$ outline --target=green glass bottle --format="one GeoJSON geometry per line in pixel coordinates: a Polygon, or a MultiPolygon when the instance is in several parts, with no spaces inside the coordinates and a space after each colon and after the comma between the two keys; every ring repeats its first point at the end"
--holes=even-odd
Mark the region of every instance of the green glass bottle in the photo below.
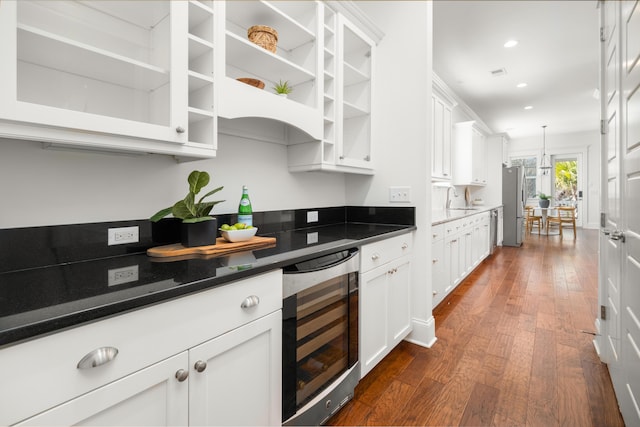
{"type": "Polygon", "coordinates": [[[242,189],[242,196],[239,204],[238,213],[238,222],[243,223],[248,226],[253,226],[252,213],[252,208],[251,203],[249,198],[247,186],[245,185],[242,189]]]}

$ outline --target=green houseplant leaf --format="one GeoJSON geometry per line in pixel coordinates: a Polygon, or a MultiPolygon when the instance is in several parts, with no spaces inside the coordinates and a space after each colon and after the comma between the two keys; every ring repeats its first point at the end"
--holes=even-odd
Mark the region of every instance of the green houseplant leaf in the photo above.
{"type": "Polygon", "coordinates": [[[193,170],[190,174],[188,178],[189,186],[189,192],[194,194],[198,194],[202,188],[206,186],[209,182],[210,178],[209,174],[206,172],[197,171],[193,170]]]}
{"type": "Polygon", "coordinates": [[[170,214],[186,223],[191,223],[205,221],[214,219],[209,215],[215,205],[224,201],[224,200],[204,202],[204,199],[225,188],[222,186],[210,191],[200,198],[196,204],[195,200],[196,196],[210,181],[210,177],[208,173],[204,171],[197,171],[193,170],[188,176],[189,191],[185,198],[176,202],[173,206],[160,210],[150,218],[151,221],[156,222],[170,214]]]}

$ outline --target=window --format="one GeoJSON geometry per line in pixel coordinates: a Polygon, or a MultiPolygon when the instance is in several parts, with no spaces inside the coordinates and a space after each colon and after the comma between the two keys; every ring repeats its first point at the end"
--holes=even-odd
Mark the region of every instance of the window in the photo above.
{"type": "Polygon", "coordinates": [[[511,166],[524,166],[525,181],[524,186],[525,191],[525,195],[527,199],[532,199],[537,197],[536,187],[537,173],[537,157],[527,157],[523,158],[511,158],[511,166]]]}

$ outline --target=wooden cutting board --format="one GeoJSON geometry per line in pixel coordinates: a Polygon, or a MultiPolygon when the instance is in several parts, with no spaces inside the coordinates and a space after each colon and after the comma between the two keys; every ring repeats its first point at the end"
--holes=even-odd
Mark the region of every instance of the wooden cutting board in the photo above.
{"type": "Polygon", "coordinates": [[[153,257],[160,257],[164,258],[173,257],[181,257],[183,260],[185,255],[202,256],[216,256],[223,255],[234,252],[257,249],[275,246],[276,241],[276,237],[269,237],[253,236],[250,240],[239,242],[228,242],[222,237],[217,238],[215,245],[192,247],[185,247],[179,243],[172,244],[154,247],[147,250],[147,255],[153,257]]]}

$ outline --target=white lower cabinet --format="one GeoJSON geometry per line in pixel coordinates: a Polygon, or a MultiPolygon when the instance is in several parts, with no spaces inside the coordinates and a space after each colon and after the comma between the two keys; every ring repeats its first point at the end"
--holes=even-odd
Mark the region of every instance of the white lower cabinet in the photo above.
{"type": "Polygon", "coordinates": [[[411,266],[412,234],[408,234],[364,246],[362,251],[360,285],[360,351],[361,377],[363,377],[411,332],[411,266]],[[381,264],[373,269],[365,266],[371,266],[371,262],[381,264]]]}
{"type": "Polygon", "coordinates": [[[432,307],[434,307],[440,303],[446,294],[445,293],[445,289],[448,285],[448,275],[445,266],[445,245],[443,231],[444,233],[444,225],[437,225],[432,227],[432,307]]]}
{"type": "Polygon", "coordinates": [[[189,350],[189,365],[192,369],[189,378],[189,425],[223,426],[281,425],[281,329],[282,321],[281,312],[278,311],[189,350]],[[197,372],[199,366],[203,371],[197,372]]]}
{"type": "Polygon", "coordinates": [[[457,219],[433,226],[432,253],[432,288],[433,292],[432,305],[434,307],[441,303],[448,294],[458,285],[490,254],[490,215],[488,211],[463,218],[457,219]],[[445,236],[441,241],[440,236],[445,236]]]}
{"type": "Polygon", "coordinates": [[[0,392],[0,425],[259,425],[281,425],[281,396],[282,272],[276,270],[155,305],[1,349],[0,358],[2,365],[16,367],[6,372],[0,392]],[[81,368],[84,358],[95,361],[81,368]]]}
{"type": "MultiPolygon", "coordinates": [[[[188,352],[184,352],[65,403],[26,420],[17,425],[81,425],[136,426],[140,425],[155,426],[188,425],[189,386],[187,381],[180,382],[176,378],[177,369],[181,367],[188,368],[188,352]]],[[[52,386],[51,391],[56,389],[52,386]]]]}

